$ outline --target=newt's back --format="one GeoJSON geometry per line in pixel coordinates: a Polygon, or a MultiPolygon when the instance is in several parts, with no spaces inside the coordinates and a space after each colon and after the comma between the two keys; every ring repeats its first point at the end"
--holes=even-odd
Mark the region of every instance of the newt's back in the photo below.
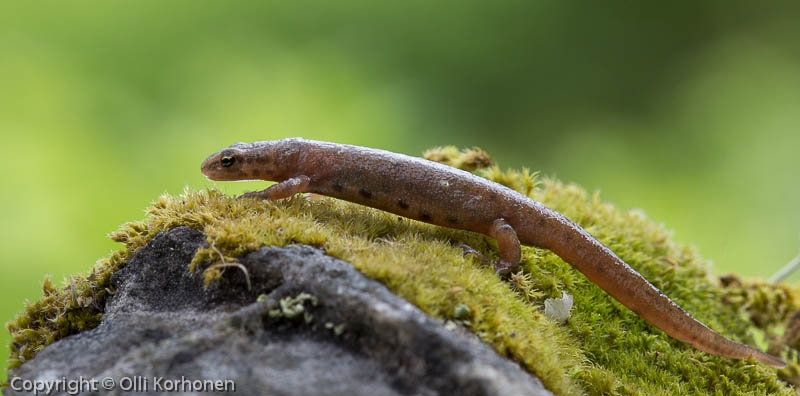
{"type": "Polygon", "coordinates": [[[421,158],[361,147],[302,140],[296,142],[302,146],[296,171],[312,178],[311,191],[383,210],[406,217],[438,225],[483,233],[487,233],[491,223],[498,218],[504,218],[516,229],[526,229],[525,223],[534,222],[546,208],[510,189],[464,171],[421,158]]]}

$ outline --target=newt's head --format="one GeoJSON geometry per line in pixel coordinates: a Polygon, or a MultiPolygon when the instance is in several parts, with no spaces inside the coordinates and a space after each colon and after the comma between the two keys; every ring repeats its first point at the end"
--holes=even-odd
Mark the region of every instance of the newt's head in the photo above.
{"type": "Polygon", "coordinates": [[[296,157],[298,150],[293,138],[283,140],[267,141],[251,143],[237,143],[208,157],[201,165],[201,171],[208,179],[218,181],[230,181],[251,180],[282,181],[292,176],[289,172],[295,168],[296,157]]]}

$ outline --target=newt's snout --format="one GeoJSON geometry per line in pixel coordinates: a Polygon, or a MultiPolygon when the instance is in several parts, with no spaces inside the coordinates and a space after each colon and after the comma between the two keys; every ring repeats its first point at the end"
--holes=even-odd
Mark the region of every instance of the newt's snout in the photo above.
{"type": "Polygon", "coordinates": [[[230,149],[226,149],[209,156],[201,165],[201,171],[208,179],[218,181],[229,181],[240,180],[242,177],[241,167],[236,165],[241,162],[241,153],[230,149]]]}
{"type": "Polygon", "coordinates": [[[206,159],[201,165],[201,171],[204,176],[210,180],[218,180],[213,176],[217,173],[219,166],[219,162],[217,159],[217,154],[214,154],[206,159]]]}

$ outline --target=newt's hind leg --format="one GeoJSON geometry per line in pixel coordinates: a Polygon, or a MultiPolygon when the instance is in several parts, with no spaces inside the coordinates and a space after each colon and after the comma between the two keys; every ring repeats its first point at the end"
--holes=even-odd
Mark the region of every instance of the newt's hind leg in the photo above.
{"type": "Polygon", "coordinates": [[[521,259],[521,249],[519,240],[515,231],[504,219],[500,218],[493,222],[489,230],[489,235],[497,240],[500,260],[495,265],[496,274],[502,275],[507,274],[517,267],[521,259]]]}

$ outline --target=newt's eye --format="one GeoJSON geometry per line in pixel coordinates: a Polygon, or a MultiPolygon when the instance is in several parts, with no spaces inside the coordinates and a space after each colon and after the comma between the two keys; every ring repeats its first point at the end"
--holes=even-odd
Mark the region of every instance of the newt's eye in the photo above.
{"type": "Polygon", "coordinates": [[[226,168],[231,166],[235,163],[235,158],[233,154],[229,153],[224,153],[226,154],[223,154],[220,160],[221,165],[226,168]]]}

